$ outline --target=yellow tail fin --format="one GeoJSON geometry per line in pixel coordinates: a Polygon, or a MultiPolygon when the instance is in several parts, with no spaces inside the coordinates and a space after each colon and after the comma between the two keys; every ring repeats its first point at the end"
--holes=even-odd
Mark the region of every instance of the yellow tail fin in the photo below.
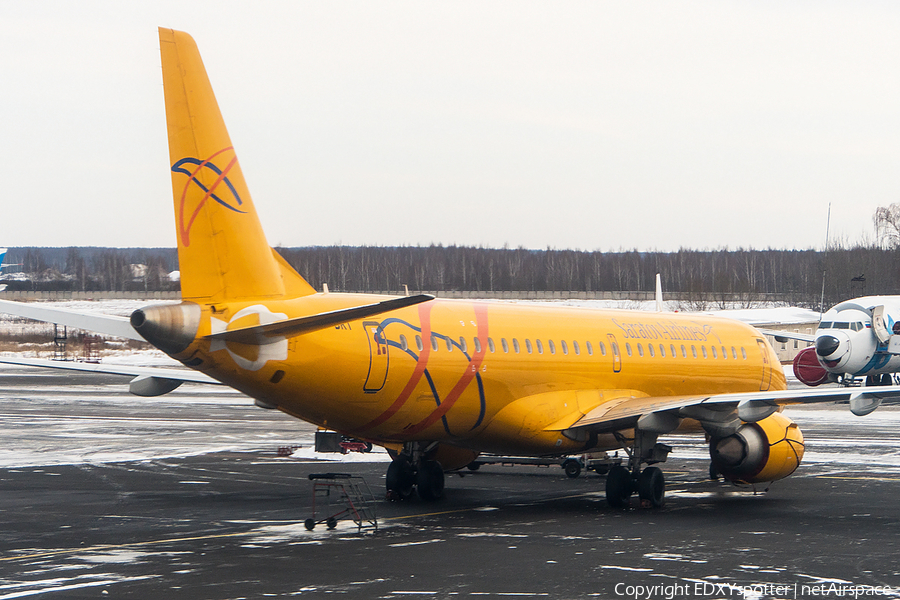
{"type": "Polygon", "coordinates": [[[210,302],[242,299],[309,295],[316,291],[269,248],[195,42],[187,33],[159,28],[179,262],[183,299],[210,302]]]}

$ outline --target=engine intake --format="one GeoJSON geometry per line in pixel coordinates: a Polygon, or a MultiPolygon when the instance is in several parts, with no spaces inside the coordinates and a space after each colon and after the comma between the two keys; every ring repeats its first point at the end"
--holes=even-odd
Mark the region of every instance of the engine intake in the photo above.
{"type": "Polygon", "coordinates": [[[800,465],[804,452],[803,436],[798,426],[792,421],[780,413],[776,413],[760,421],[743,425],[732,435],[722,438],[713,438],[710,443],[710,455],[715,469],[727,479],[736,483],[758,483],[778,480],[790,475],[800,465]]]}

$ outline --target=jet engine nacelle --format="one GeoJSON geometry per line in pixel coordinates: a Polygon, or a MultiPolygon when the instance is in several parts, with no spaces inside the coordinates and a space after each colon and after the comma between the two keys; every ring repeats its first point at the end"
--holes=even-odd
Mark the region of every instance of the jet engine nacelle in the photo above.
{"type": "Polygon", "coordinates": [[[780,413],[776,413],[756,423],[745,423],[732,435],[722,438],[713,438],[710,443],[710,453],[714,468],[727,479],[736,483],[757,483],[774,481],[785,477],[794,472],[803,457],[804,449],[803,437],[798,426],[792,421],[780,413]]]}
{"type": "Polygon", "coordinates": [[[793,363],[793,371],[798,380],[808,386],[817,386],[829,381],[829,373],[821,364],[817,356],[815,347],[809,347],[800,351],[795,357],[793,363]]]}

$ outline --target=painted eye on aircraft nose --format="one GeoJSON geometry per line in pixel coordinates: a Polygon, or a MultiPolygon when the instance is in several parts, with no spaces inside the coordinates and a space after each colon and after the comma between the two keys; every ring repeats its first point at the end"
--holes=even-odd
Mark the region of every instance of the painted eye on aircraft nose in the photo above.
{"type": "Polygon", "coordinates": [[[841,342],[835,337],[826,335],[818,338],[815,343],[816,353],[820,356],[827,357],[834,353],[838,348],[841,342]]]}

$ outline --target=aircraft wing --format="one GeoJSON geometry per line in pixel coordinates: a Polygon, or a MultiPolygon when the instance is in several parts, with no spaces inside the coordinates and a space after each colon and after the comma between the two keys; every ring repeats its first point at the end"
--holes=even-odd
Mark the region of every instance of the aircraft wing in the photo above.
{"type": "Polygon", "coordinates": [[[758,331],[764,335],[773,336],[777,341],[782,342],[789,339],[812,343],[816,341],[816,334],[806,334],[795,332],[777,330],[773,330],[757,328],[758,331]]]}
{"type": "Polygon", "coordinates": [[[28,303],[0,300],[0,312],[45,322],[50,322],[107,335],[140,341],[146,341],[133,329],[128,318],[109,315],[81,313],[65,309],[47,307],[37,303],[28,303]]]}
{"type": "Polygon", "coordinates": [[[42,359],[21,357],[12,355],[0,355],[0,363],[16,365],[118,375],[134,377],[130,385],[130,393],[140,396],[157,396],[173,390],[185,382],[222,385],[220,382],[200,372],[184,369],[176,369],[92,363],[85,363],[70,361],[57,361],[42,359]]]}
{"type": "Polygon", "coordinates": [[[631,427],[662,433],[673,431],[682,418],[696,419],[705,425],[717,426],[737,421],[755,422],[767,417],[784,405],[832,402],[849,402],[851,412],[859,417],[873,412],[885,400],[900,400],[900,386],[871,387],[837,388],[813,391],[801,389],[777,391],[655,397],[641,396],[639,392],[629,395],[620,393],[618,398],[607,399],[569,424],[563,421],[547,429],[571,429],[586,428],[596,432],[613,431],[631,427]]]}

